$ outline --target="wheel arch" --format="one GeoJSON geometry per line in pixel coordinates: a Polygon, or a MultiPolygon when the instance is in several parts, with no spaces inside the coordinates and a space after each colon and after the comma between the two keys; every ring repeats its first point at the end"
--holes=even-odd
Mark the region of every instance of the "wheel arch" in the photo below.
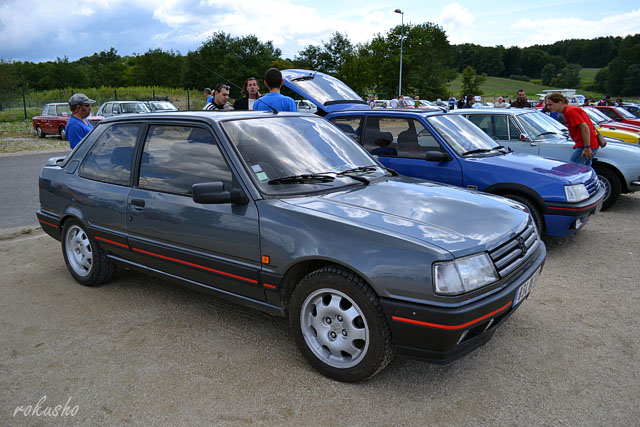
{"type": "Polygon", "coordinates": [[[281,281],[280,292],[282,314],[287,318],[289,314],[289,308],[292,295],[296,287],[302,279],[313,272],[329,266],[334,265],[345,270],[349,271],[363,280],[373,291],[377,293],[369,281],[361,274],[351,267],[332,259],[321,259],[315,258],[309,259],[301,260],[288,268],[281,281]]]}
{"type": "Polygon", "coordinates": [[[536,191],[529,187],[518,183],[499,183],[487,187],[482,191],[501,196],[508,194],[518,194],[526,197],[532,200],[542,212],[545,210],[546,203],[542,197],[536,191]]]}
{"type": "Polygon", "coordinates": [[[605,161],[597,160],[593,165],[594,170],[598,168],[605,168],[612,172],[616,175],[620,182],[621,186],[621,193],[629,193],[628,183],[626,179],[620,170],[614,165],[605,161]]]}

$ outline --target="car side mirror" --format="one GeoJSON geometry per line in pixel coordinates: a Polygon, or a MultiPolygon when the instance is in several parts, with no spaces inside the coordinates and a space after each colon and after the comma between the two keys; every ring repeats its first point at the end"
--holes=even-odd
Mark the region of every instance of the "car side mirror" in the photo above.
{"type": "Polygon", "coordinates": [[[213,182],[197,183],[192,185],[192,197],[194,202],[202,204],[223,204],[227,203],[238,204],[248,204],[248,199],[242,191],[225,191],[223,183],[219,181],[213,182]]]}
{"type": "Polygon", "coordinates": [[[451,161],[452,159],[451,157],[448,153],[439,151],[427,151],[425,155],[425,160],[427,161],[436,162],[451,161]]]}

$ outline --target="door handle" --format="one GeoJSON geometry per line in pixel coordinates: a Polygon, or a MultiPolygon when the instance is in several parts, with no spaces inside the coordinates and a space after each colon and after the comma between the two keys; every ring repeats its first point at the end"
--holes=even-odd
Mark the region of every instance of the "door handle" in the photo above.
{"type": "Polygon", "coordinates": [[[131,201],[131,205],[136,207],[143,208],[144,208],[145,204],[145,201],[141,199],[132,199],[131,201]]]}

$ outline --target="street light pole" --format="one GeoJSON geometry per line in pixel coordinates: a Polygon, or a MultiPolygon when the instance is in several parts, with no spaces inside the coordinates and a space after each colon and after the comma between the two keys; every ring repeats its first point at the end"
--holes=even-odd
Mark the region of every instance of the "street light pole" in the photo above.
{"type": "Polygon", "coordinates": [[[404,13],[401,9],[397,9],[393,12],[401,14],[401,24],[402,22],[401,31],[401,38],[400,59],[399,81],[399,83],[398,96],[402,96],[402,67],[403,60],[402,58],[403,54],[403,50],[404,28],[404,22],[403,24],[404,13]]]}

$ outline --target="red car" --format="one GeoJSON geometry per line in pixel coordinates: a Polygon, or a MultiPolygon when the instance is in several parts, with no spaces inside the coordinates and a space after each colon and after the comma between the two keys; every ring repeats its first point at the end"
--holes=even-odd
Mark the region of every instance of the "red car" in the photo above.
{"type": "Polygon", "coordinates": [[[602,127],[609,128],[613,130],[622,130],[626,131],[633,132],[640,134],[640,125],[636,125],[614,120],[607,115],[603,110],[604,107],[584,107],[583,109],[597,125],[602,127]]]}
{"type": "Polygon", "coordinates": [[[617,122],[635,125],[640,127],[640,119],[625,109],[621,107],[609,106],[596,106],[597,109],[605,114],[609,117],[617,122]]]}
{"type": "MultiPolygon", "coordinates": [[[[66,140],[66,133],[65,128],[71,114],[68,103],[52,103],[44,105],[40,115],[32,118],[33,126],[40,138],[44,138],[48,134],[54,134],[59,135],[61,139],[66,140]]],[[[103,117],[95,116],[89,116],[88,120],[94,127],[103,117]]]]}

